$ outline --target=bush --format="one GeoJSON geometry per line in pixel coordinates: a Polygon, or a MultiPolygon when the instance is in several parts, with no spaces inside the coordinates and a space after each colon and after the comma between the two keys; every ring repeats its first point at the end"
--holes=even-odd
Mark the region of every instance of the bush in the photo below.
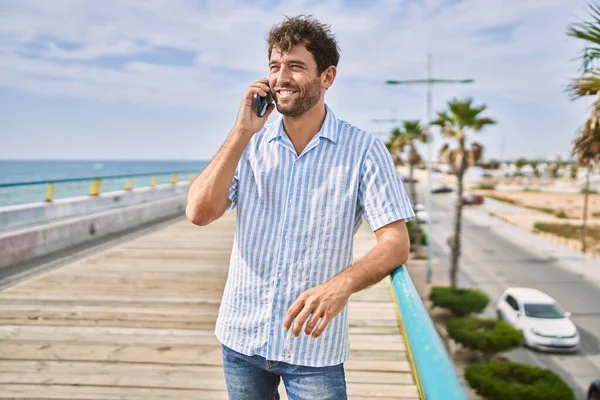
{"type": "Polygon", "coordinates": [[[483,311],[489,303],[489,297],[483,292],[473,289],[469,289],[446,287],[433,287],[430,294],[430,299],[435,307],[439,307],[449,309],[454,315],[461,316],[465,316],[471,313],[479,313],[483,311]]]}
{"type": "MultiPolygon", "coordinates": [[[[406,222],[407,229],[409,236],[410,243],[413,244],[415,243],[415,225],[414,220],[413,220],[406,222]]],[[[427,236],[423,229],[421,223],[420,227],[421,231],[421,245],[427,245],[427,236]]]]}
{"type": "Polygon", "coordinates": [[[470,318],[454,318],[448,322],[447,327],[449,336],[457,342],[470,349],[476,351],[483,353],[486,360],[489,360],[494,354],[512,349],[520,346],[522,341],[522,333],[517,329],[502,321],[490,319],[470,318]]]}
{"type": "Polygon", "coordinates": [[[492,182],[481,182],[475,186],[475,189],[486,190],[494,190],[496,185],[492,182]]]}
{"type": "Polygon", "coordinates": [[[565,211],[561,209],[556,215],[557,218],[566,219],[568,218],[568,216],[565,211]]]}
{"type": "Polygon", "coordinates": [[[575,400],[572,389],[557,375],[551,371],[528,365],[510,362],[483,362],[467,366],[465,370],[465,377],[471,387],[480,395],[489,400],[575,400]]]}

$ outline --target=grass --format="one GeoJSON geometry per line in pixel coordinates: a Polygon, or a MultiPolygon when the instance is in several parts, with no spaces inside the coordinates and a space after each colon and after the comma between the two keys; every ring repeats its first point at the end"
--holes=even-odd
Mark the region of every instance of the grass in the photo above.
{"type": "Polygon", "coordinates": [[[555,212],[556,211],[552,208],[545,207],[529,206],[525,206],[526,208],[542,212],[549,214],[554,214],[555,212]]]}
{"type": "Polygon", "coordinates": [[[494,183],[488,182],[484,182],[477,184],[475,187],[475,189],[484,190],[494,190],[496,185],[494,183]]]}
{"type": "MultiPolygon", "coordinates": [[[[581,235],[582,226],[580,225],[554,223],[536,222],[534,225],[534,229],[570,239],[579,239],[581,235]]],[[[588,226],[588,238],[596,241],[600,241],[600,226],[593,226],[588,226]]]]}
{"type": "Polygon", "coordinates": [[[516,201],[502,196],[500,196],[493,194],[485,194],[485,196],[493,199],[499,201],[514,205],[519,205],[519,202],[516,201]]]}

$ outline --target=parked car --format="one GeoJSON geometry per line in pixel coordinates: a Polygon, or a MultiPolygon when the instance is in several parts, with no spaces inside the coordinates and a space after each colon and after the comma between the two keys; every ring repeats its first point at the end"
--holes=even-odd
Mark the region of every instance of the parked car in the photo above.
{"type": "Polygon", "coordinates": [[[462,201],[463,205],[479,205],[484,203],[484,198],[482,195],[476,194],[467,194],[463,196],[463,200],[462,201]]]}
{"type": "Polygon", "coordinates": [[[580,336],[577,328],[570,319],[571,314],[563,311],[554,299],[546,294],[536,289],[520,287],[514,287],[506,290],[497,304],[497,313],[498,319],[503,320],[523,332],[523,345],[543,351],[570,352],[577,352],[580,347],[580,336]]]}
{"type": "Polygon", "coordinates": [[[439,185],[435,187],[434,186],[431,190],[431,193],[450,193],[454,190],[452,188],[446,185],[439,185]]]}
{"type": "Polygon", "coordinates": [[[588,388],[587,400],[600,400],[600,379],[593,381],[590,385],[589,390],[588,388]]]}

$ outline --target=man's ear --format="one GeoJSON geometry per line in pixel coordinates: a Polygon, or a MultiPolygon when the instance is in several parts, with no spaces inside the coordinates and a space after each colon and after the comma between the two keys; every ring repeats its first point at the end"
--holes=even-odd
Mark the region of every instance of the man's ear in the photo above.
{"type": "Polygon", "coordinates": [[[337,68],[334,66],[329,66],[322,74],[322,85],[326,90],[332,86],[336,76],[337,72],[337,68]]]}

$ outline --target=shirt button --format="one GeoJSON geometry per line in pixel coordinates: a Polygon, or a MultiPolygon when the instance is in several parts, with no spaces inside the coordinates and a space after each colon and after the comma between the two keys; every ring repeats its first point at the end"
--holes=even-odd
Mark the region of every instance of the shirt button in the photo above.
{"type": "Polygon", "coordinates": [[[294,201],[292,198],[290,201],[289,199],[289,204],[293,204],[294,202],[294,201]]]}

